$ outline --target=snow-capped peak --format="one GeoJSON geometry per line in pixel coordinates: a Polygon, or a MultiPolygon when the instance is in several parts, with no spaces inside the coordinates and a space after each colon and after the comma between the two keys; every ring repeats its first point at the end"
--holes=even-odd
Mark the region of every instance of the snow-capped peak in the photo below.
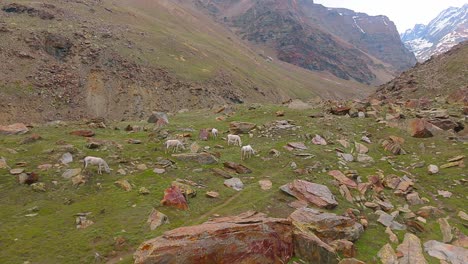
{"type": "Polygon", "coordinates": [[[412,29],[406,30],[401,36],[402,41],[404,42],[408,49],[415,53],[416,57],[421,61],[424,61],[428,59],[433,55],[445,52],[458,43],[468,39],[468,4],[466,4],[460,8],[454,7],[450,7],[443,11],[427,25],[418,24],[412,29]]]}

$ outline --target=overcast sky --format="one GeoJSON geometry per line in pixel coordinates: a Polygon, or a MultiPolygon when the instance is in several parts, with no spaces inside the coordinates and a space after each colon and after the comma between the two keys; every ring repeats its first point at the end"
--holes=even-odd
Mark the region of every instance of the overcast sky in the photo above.
{"type": "Polygon", "coordinates": [[[417,23],[426,24],[438,15],[442,11],[450,6],[459,7],[468,2],[468,0],[314,0],[314,2],[329,7],[341,7],[351,9],[358,12],[362,12],[371,15],[385,15],[391,19],[396,25],[400,33],[405,31],[406,29],[411,28],[417,23]]]}

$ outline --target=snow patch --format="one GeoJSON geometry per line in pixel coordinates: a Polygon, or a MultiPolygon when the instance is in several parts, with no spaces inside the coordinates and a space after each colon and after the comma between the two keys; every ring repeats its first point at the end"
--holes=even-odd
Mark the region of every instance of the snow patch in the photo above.
{"type": "Polygon", "coordinates": [[[363,34],[367,33],[357,24],[356,18],[359,18],[359,16],[354,16],[352,17],[355,25],[363,34]]]}

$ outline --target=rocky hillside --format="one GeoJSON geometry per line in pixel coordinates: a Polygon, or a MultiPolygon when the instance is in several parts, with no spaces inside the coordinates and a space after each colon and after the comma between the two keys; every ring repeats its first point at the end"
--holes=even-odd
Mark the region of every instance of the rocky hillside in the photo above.
{"type": "Polygon", "coordinates": [[[421,64],[419,64],[413,68],[403,73],[398,77],[391,81],[383,85],[378,89],[377,94],[381,99],[402,100],[424,98],[433,99],[437,97],[444,98],[448,96],[454,100],[468,103],[468,63],[468,41],[465,41],[452,48],[451,50],[443,54],[434,57],[421,64]]]}
{"type": "Polygon", "coordinates": [[[316,4],[309,0],[303,0],[281,1],[277,0],[259,1],[252,0],[244,1],[227,1],[195,0],[198,5],[206,9],[220,20],[235,30],[243,37],[281,60],[312,70],[330,72],[341,79],[352,79],[365,83],[381,83],[392,78],[393,74],[413,66],[416,61],[413,55],[405,48],[400,39],[395,26],[388,18],[381,16],[372,17],[364,14],[345,9],[332,9],[316,4]]]}
{"type": "Polygon", "coordinates": [[[409,29],[400,36],[402,40],[408,48],[410,50],[414,53],[419,61],[422,62],[428,59],[433,55],[444,53],[457,44],[468,39],[468,4],[466,4],[459,8],[451,7],[443,11],[427,25],[417,24],[413,29],[409,29]]]}
{"type": "Polygon", "coordinates": [[[84,117],[103,117],[114,119],[142,118],[153,110],[176,111],[185,108],[211,107],[220,104],[256,101],[280,102],[289,98],[336,97],[348,97],[355,94],[366,94],[369,90],[364,85],[339,79],[329,74],[318,74],[281,62],[267,60],[248,47],[234,34],[194,8],[190,1],[155,1],[135,0],[101,1],[95,0],[73,1],[8,1],[0,2],[0,113],[0,122],[21,121],[42,121],[62,119],[76,119],[84,117]]]}

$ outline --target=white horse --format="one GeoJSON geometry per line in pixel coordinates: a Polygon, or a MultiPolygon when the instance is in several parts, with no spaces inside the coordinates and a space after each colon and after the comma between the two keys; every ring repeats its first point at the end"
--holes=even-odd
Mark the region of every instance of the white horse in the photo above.
{"type": "Polygon", "coordinates": [[[97,165],[98,167],[98,174],[102,174],[102,168],[104,168],[105,172],[110,173],[110,169],[111,170],[107,163],[104,159],[97,157],[88,156],[84,158],[84,165],[83,170],[87,168],[88,165],[97,165]]]}

